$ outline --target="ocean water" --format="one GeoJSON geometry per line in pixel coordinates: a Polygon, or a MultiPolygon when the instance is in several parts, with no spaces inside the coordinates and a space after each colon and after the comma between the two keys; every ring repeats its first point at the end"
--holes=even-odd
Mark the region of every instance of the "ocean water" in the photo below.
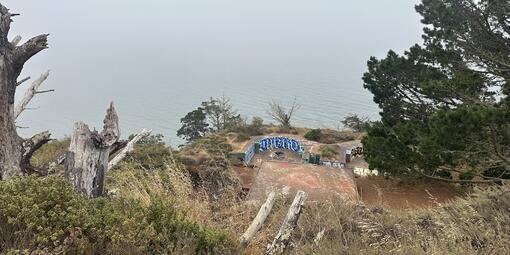
{"type": "MultiPolygon", "coordinates": [[[[293,120],[293,125],[314,128],[339,128],[339,121],[350,112],[377,120],[379,110],[372,101],[372,95],[364,89],[361,78],[366,69],[366,62],[371,56],[384,57],[389,49],[400,52],[421,41],[420,17],[413,11],[417,0],[304,1],[288,0],[235,1],[231,0],[206,1],[148,0],[142,3],[118,0],[34,1],[7,0],[3,3],[20,15],[11,26],[11,37],[19,33],[26,39],[35,34],[50,33],[49,44],[50,48],[38,54],[26,64],[22,76],[36,77],[47,69],[51,69],[50,77],[40,89],[55,89],[55,93],[39,94],[30,104],[31,110],[24,112],[17,122],[21,136],[28,136],[47,129],[58,139],[71,134],[74,122],[82,121],[100,130],[105,111],[110,101],[114,102],[120,118],[121,134],[125,137],[144,128],[163,134],[167,142],[175,146],[183,142],[175,136],[182,117],[210,97],[228,96],[239,113],[249,119],[258,116],[271,123],[267,110],[272,99],[288,106],[295,100],[301,105],[293,120]]],[[[17,100],[23,95],[28,83],[18,88],[17,100]]]]}
{"type": "MultiPolygon", "coordinates": [[[[239,82],[208,85],[179,85],[173,86],[163,85],[151,87],[147,86],[139,88],[118,88],[129,92],[122,92],[118,95],[112,94],[112,99],[119,115],[122,135],[126,136],[144,128],[153,129],[153,133],[161,133],[166,137],[166,141],[175,146],[183,142],[175,134],[180,125],[180,118],[190,111],[199,106],[201,101],[205,101],[210,97],[219,97],[223,95],[231,98],[231,102],[240,114],[249,119],[255,116],[262,117],[266,123],[273,122],[268,113],[269,103],[274,100],[289,107],[295,99],[300,107],[296,112],[293,121],[293,125],[314,128],[341,128],[340,120],[348,114],[353,113],[373,119],[378,119],[378,109],[371,99],[371,94],[363,89],[360,82],[351,84],[343,84],[341,79],[342,74],[334,75],[313,79],[275,79],[263,81],[239,82]]],[[[101,122],[108,104],[108,98],[105,94],[96,96],[84,94],[87,100],[82,101],[79,95],[64,96],[58,89],[55,93],[38,95],[39,99],[34,100],[33,104],[40,108],[25,112],[20,119],[20,125],[29,125],[28,129],[20,129],[20,133],[27,135],[40,130],[48,129],[57,137],[62,137],[71,133],[73,122],[78,121],[83,121],[100,130],[102,126],[101,122]]],[[[50,78],[47,84],[51,84],[50,78]]]]}

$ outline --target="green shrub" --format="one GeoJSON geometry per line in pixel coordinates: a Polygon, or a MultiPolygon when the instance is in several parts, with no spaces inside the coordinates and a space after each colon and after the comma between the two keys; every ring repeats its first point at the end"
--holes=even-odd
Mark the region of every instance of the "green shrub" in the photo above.
{"type": "Polygon", "coordinates": [[[229,129],[228,131],[237,133],[243,136],[244,137],[248,137],[262,135],[264,134],[264,126],[263,119],[259,117],[253,117],[253,118],[250,124],[248,124],[245,120],[241,121],[235,126],[229,129]]]}
{"type": "MultiPolygon", "coordinates": [[[[134,147],[134,151],[128,156],[126,160],[131,163],[139,164],[142,168],[146,169],[155,170],[160,169],[165,167],[165,163],[169,157],[171,157],[172,153],[171,149],[163,142],[163,135],[155,134],[144,138],[137,142],[134,147]]],[[[129,139],[132,139],[134,135],[130,135],[129,139]]]]}
{"type": "Polygon", "coordinates": [[[320,151],[322,158],[330,159],[337,155],[339,155],[340,149],[338,146],[334,145],[325,145],[320,147],[320,151]]]}
{"type": "Polygon", "coordinates": [[[219,231],[201,228],[198,224],[187,221],[184,215],[177,212],[174,207],[166,204],[164,200],[159,197],[155,197],[147,209],[147,221],[154,229],[160,238],[151,241],[148,251],[152,254],[156,253],[159,254],[168,252],[170,250],[168,244],[172,245],[174,250],[179,249],[184,247],[179,247],[179,237],[192,236],[194,240],[195,252],[198,253],[205,251],[213,251],[218,244],[227,241],[227,236],[223,233],[219,231]]]}
{"type": "Polygon", "coordinates": [[[32,176],[16,178],[8,182],[0,182],[0,250],[0,254],[9,250],[12,254],[26,250],[47,253],[82,254],[117,254],[122,253],[133,254],[161,254],[178,252],[186,254],[206,253],[216,251],[223,253],[231,253],[235,246],[226,234],[216,230],[202,227],[186,219],[184,214],[178,211],[171,200],[154,196],[146,207],[137,200],[124,198],[114,199],[105,198],[89,199],[74,191],[67,181],[59,177],[40,178],[32,176]]]}
{"type": "Polygon", "coordinates": [[[181,151],[182,152],[189,150],[201,150],[205,151],[211,155],[211,157],[220,156],[227,157],[232,150],[232,146],[228,143],[226,138],[221,135],[212,134],[196,140],[189,144],[184,147],[181,151]]]}
{"type": "Polygon", "coordinates": [[[365,131],[370,124],[371,123],[369,119],[365,117],[360,117],[356,114],[354,114],[350,113],[349,115],[345,116],[345,117],[341,122],[344,126],[345,127],[349,128],[355,132],[361,132],[365,131]]]}
{"type": "Polygon", "coordinates": [[[285,126],[280,126],[282,125],[278,126],[275,132],[281,134],[297,134],[299,133],[298,130],[293,127],[285,126]]]}
{"type": "Polygon", "coordinates": [[[246,131],[249,136],[253,136],[262,135],[264,134],[264,128],[263,119],[259,117],[253,117],[251,124],[246,127],[246,131]]]}
{"type": "Polygon", "coordinates": [[[459,178],[461,180],[472,180],[475,176],[475,172],[473,171],[467,171],[469,172],[464,172],[460,173],[459,178]]]}
{"type": "Polygon", "coordinates": [[[63,179],[54,177],[42,178],[38,178],[31,176],[24,178],[16,178],[9,182],[0,182],[0,216],[2,227],[0,231],[1,235],[4,236],[9,233],[1,233],[8,226],[16,231],[12,234],[13,238],[28,235],[31,240],[29,245],[36,246],[51,246],[62,242],[68,230],[74,227],[80,227],[87,232],[92,225],[89,215],[93,212],[89,201],[85,197],[74,192],[73,188],[63,179]]]}
{"type": "Polygon", "coordinates": [[[308,131],[304,136],[307,140],[314,141],[319,141],[319,140],[321,136],[321,130],[319,129],[315,129],[308,131]]]}

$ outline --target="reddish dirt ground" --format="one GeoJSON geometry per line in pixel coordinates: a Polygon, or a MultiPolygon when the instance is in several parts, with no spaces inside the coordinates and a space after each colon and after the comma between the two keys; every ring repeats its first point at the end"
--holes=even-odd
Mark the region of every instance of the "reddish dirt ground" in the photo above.
{"type": "MultiPolygon", "coordinates": [[[[417,208],[435,206],[440,203],[453,199],[458,196],[465,195],[458,188],[451,184],[439,182],[426,182],[404,183],[399,181],[386,179],[382,177],[373,176],[367,177],[357,177],[355,181],[359,195],[359,199],[368,205],[379,206],[392,209],[417,208]]],[[[313,174],[305,173],[299,171],[273,179],[268,184],[267,179],[261,179],[263,187],[274,186],[284,186],[289,183],[298,188],[319,191],[319,186],[325,184],[313,174]]],[[[246,167],[234,167],[235,171],[239,174],[243,184],[243,188],[251,189],[256,178],[258,169],[246,167]]],[[[262,196],[265,191],[260,189],[256,184],[255,191],[250,192],[250,197],[257,196],[262,196]]],[[[319,195],[315,192],[314,197],[319,195]]],[[[279,165],[283,166],[284,162],[279,165]]],[[[324,190],[321,192],[328,192],[324,190]]]]}
{"type": "Polygon", "coordinates": [[[441,203],[452,199],[463,194],[458,188],[451,184],[439,182],[431,182],[419,181],[412,183],[405,183],[395,180],[391,180],[376,176],[362,177],[356,178],[356,182],[361,200],[369,205],[381,206],[394,209],[429,207],[437,206],[437,203],[441,203]]]}
{"type": "Polygon", "coordinates": [[[310,164],[292,163],[281,161],[265,161],[259,169],[249,193],[248,198],[258,200],[265,199],[266,195],[271,190],[288,190],[288,194],[292,196],[298,190],[302,190],[308,193],[308,200],[321,200],[331,198],[331,196],[339,196],[349,198],[357,199],[357,192],[352,172],[347,169],[328,168],[310,164]]]}

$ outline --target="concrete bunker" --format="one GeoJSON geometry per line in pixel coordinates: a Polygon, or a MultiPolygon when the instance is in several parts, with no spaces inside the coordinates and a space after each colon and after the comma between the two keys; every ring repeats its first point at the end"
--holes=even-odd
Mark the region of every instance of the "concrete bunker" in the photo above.
{"type": "Polygon", "coordinates": [[[232,163],[238,165],[250,165],[253,158],[255,154],[262,153],[269,151],[276,150],[286,150],[297,154],[302,157],[304,152],[304,148],[302,146],[300,141],[296,139],[288,137],[280,136],[273,136],[267,137],[257,137],[253,138],[242,148],[240,150],[234,151],[229,154],[229,158],[232,163]]]}

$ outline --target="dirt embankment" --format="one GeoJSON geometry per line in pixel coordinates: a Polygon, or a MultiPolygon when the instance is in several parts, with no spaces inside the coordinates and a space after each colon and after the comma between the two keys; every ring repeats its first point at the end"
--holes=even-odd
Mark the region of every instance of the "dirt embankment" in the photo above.
{"type": "Polygon", "coordinates": [[[453,184],[437,182],[416,181],[412,183],[408,183],[376,176],[363,177],[356,178],[357,185],[361,200],[368,205],[380,206],[393,209],[416,208],[435,206],[439,203],[445,202],[458,196],[465,194],[453,184]]]}

